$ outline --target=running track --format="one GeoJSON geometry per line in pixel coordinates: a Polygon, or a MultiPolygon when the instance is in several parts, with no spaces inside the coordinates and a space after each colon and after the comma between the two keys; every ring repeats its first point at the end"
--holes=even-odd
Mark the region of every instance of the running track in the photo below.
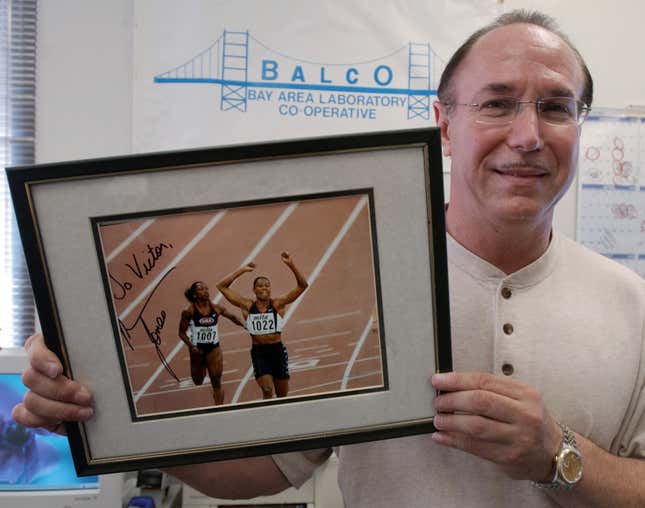
{"type": "MultiPolygon", "coordinates": [[[[383,375],[376,303],[374,266],[368,203],[364,196],[339,197],[148,218],[103,224],[100,229],[104,259],[110,276],[115,313],[126,328],[131,328],[129,340],[120,339],[132,396],[138,417],[212,407],[211,387],[207,377],[202,386],[195,386],[190,377],[188,351],[177,335],[180,313],[188,304],[182,293],[197,279],[209,285],[211,299],[241,316],[241,312],[222,298],[214,285],[237,267],[252,261],[257,265],[255,272],[243,275],[232,285],[239,293],[252,298],[252,281],[256,275],[267,275],[271,280],[273,297],[283,295],[295,286],[295,278],[280,259],[280,253],[286,249],[310,284],[306,292],[287,309],[283,340],[289,352],[291,378],[289,396],[308,395],[383,386],[383,375]],[[160,349],[179,382],[163,367],[145,326],[151,332],[156,331],[160,349]]],[[[252,375],[249,352],[252,339],[245,330],[222,318],[219,323],[224,359],[223,384],[226,404],[256,401],[262,397],[252,375]]]]}

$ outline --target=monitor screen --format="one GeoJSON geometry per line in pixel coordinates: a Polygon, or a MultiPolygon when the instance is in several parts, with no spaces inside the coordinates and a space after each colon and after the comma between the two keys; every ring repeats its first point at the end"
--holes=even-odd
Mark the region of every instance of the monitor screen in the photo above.
{"type": "Polygon", "coordinates": [[[11,419],[11,411],[14,405],[20,401],[26,392],[19,373],[0,373],[0,491],[12,490],[17,491],[76,489],[99,489],[99,476],[78,477],[75,472],[74,465],[66,437],[40,430],[22,427],[11,419]]]}
{"type": "Polygon", "coordinates": [[[22,383],[21,374],[28,362],[22,350],[0,350],[0,506],[8,508],[20,506],[57,508],[68,507],[87,507],[120,506],[122,479],[122,475],[94,476],[77,477],[75,470],[67,438],[39,429],[30,429],[21,426],[11,418],[12,407],[22,399],[27,390],[22,383]]]}

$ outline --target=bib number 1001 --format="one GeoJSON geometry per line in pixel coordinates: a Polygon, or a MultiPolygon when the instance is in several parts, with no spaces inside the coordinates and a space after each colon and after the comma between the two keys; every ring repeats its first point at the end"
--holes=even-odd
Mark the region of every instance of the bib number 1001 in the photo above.
{"type": "Polygon", "coordinates": [[[214,342],[216,340],[217,334],[215,331],[211,330],[206,330],[202,331],[197,332],[197,342],[204,343],[214,342]]]}

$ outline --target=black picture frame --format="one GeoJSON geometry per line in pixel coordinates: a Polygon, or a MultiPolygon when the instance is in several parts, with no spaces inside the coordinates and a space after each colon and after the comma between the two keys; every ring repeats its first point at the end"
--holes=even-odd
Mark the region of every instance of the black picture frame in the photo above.
{"type": "MultiPolygon", "coordinates": [[[[88,423],[66,423],[77,472],[89,475],[276,453],[432,432],[434,392],[428,380],[432,372],[452,371],[441,148],[438,128],[426,128],[144,154],[7,168],[7,174],[46,345],[61,358],[66,375],[88,386],[94,393],[96,414],[88,423]],[[297,312],[285,316],[285,344],[292,354],[290,342],[301,329],[302,352],[318,347],[317,357],[295,351],[289,396],[262,400],[260,391],[219,405],[186,400],[201,400],[210,388],[194,386],[185,374],[186,359],[169,360],[171,341],[177,342],[176,322],[183,288],[200,273],[206,271],[213,296],[217,279],[258,257],[275,278],[275,291],[287,292],[294,278],[279,256],[287,249],[310,281],[297,312]],[[185,372],[163,385],[158,374],[148,385],[140,381],[143,364],[169,378],[172,364],[185,372]],[[337,375],[315,373],[336,368],[324,356],[334,356],[346,371],[339,389],[337,375]],[[316,337],[344,337],[340,342],[324,343],[331,350],[322,354],[316,337]],[[218,224],[192,238],[188,231],[202,222],[218,224]],[[157,307],[149,319],[142,317],[153,294],[157,307]],[[331,322],[344,321],[346,330],[326,333],[331,322]],[[120,319],[127,309],[139,309],[138,319],[120,319]],[[199,257],[195,245],[205,246],[211,258],[199,257]],[[351,359],[341,348],[355,343],[351,359]],[[128,337],[123,328],[137,329],[138,337],[128,337]],[[152,396],[146,390],[154,383],[162,383],[152,396]],[[357,362],[372,366],[359,372],[357,362]]],[[[224,358],[234,364],[233,340],[249,340],[248,332],[233,330],[220,340],[224,358]]],[[[224,368],[223,382],[238,382],[234,374],[224,368]]],[[[171,349],[182,355],[181,340],[171,349]]],[[[250,291],[250,275],[244,286],[250,291]]]]}

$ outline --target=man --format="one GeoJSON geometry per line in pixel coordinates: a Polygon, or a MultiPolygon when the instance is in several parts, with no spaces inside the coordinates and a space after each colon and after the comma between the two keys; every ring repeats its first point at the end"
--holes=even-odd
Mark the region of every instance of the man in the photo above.
{"type": "MultiPolygon", "coordinates": [[[[645,285],[636,275],[559,235],[551,229],[553,209],[573,180],[582,121],[592,98],[592,80],[581,57],[545,16],[521,12],[510,13],[473,35],[456,53],[444,72],[435,109],[445,154],[452,158],[451,187],[447,218],[454,372],[432,376],[432,384],[442,393],[436,399],[435,434],[339,447],[339,482],[347,506],[464,507],[610,507],[645,506],[645,383],[644,354],[645,285]]],[[[320,450],[213,465],[200,473],[193,467],[174,468],[171,473],[211,494],[248,495],[301,483],[330,451],[320,450]],[[217,490],[215,484],[232,481],[228,489],[217,490]]],[[[78,406],[44,400],[33,394],[14,412],[21,421],[34,425],[54,425],[62,417],[80,418],[78,406]]],[[[52,383],[37,372],[48,352],[28,343],[34,367],[25,378],[33,389],[53,398],[52,383]]],[[[64,380],[57,382],[76,396],[80,389],[64,380]]]]}

